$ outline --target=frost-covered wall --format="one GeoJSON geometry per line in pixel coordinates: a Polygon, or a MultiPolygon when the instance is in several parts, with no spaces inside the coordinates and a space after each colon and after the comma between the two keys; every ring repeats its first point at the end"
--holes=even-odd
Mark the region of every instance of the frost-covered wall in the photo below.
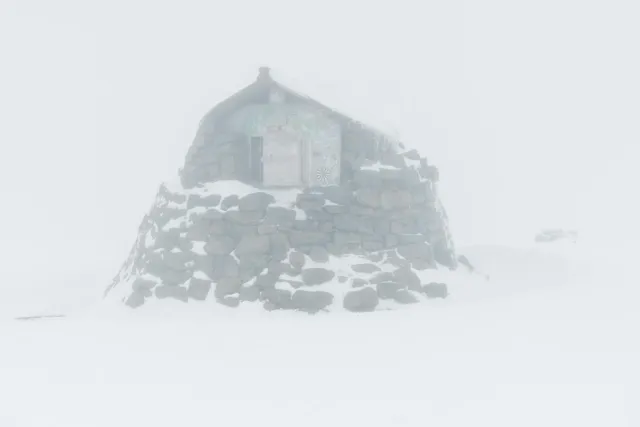
{"type": "MultiPolygon", "coordinates": [[[[231,134],[243,134],[249,136],[259,136],[276,142],[280,139],[295,138],[301,145],[301,150],[303,173],[303,184],[310,186],[338,185],[340,176],[341,130],[340,124],[316,108],[300,104],[274,103],[276,104],[251,105],[244,107],[232,114],[222,126],[231,134]]],[[[292,167],[283,163],[282,168],[292,167]]]]}
{"type": "Polygon", "coordinates": [[[295,165],[291,165],[292,159],[272,159],[268,151],[264,153],[264,162],[280,161],[284,164],[268,165],[271,169],[301,167],[301,186],[321,186],[336,185],[340,184],[342,141],[342,127],[338,122],[319,109],[302,103],[289,103],[278,102],[267,104],[252,104],[241,107],[224,119],[213,124],[204,122],[189,153],[183,174],[187,186],[218,179],[238,179],[245,182],[251,182],[250,157],[249,141],[251,137],[263,137],[266,151],[270,145],[277,145],[279,141],[298,144],[296,151],[300,156],[295,165]]]}
{"type": "Polygon", "coordinates": [[[237,181],[215,181],[189,189],[177,184],[162,186],[155,204],[141,226],[136,244],[108,292],[132,307],[139,307],[151,301],[169,298],[187,301],[211,300],[229,306],[259,302],[266,309],[293,309],[310,312],[339,309],[366,311],[389,307],[388,303],[409,304],[433,296],[446,296],[446,286],[437,282],[438,270],[456,267],[455,254],[445,214],[438,197],[433,168],[414,151],[387,156],[388,163],[359,160],[348,161],[353,179],[340,186],[282,190],[261,190],[237,181]]]}

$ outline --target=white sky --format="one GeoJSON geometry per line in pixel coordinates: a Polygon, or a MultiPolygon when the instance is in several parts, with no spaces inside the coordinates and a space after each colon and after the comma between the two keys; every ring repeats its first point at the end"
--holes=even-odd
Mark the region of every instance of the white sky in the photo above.
{"type": "Polygon", "coordinates": [[[365,118],[380,117],[380,123],[392,124],[408,145],[418,148],[441,168],[441,190],[458,244],[528,238],[543,226],[575,226],[587,230],[611,222],[617,232],[636,225],[639,211],[633,190],[640,137],[640,61],[638,57],[640,6],[634,0],[470,0],[377,2],[336,0],[305,2],[298,0],[247,1],[75,0],[0,0],[0,171],[2,274],[13,278],[26,274],[32,279],[56,282],[94,275],[104,281],[115,273],[134,239],[139,222],[152,201],[159,182],[180,167],[201,116],[217,102],[254,80],[258,66],[265,64],[289,76],[319,100],[365,118]]]}

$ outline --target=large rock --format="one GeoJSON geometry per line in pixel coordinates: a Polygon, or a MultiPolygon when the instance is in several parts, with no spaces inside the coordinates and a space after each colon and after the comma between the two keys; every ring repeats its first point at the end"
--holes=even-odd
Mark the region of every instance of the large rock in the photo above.
{"type": "Polygon", "coordinates": [[[177,299],[184,302],[188,302],[188,295],[186,287],[171,285],[167,285],[163,284],[155,288],[155,294],[156,298],[161,299],[172,298],[177,299]]]}
{"type": "Polygon", "coordinates": [[[128,306],[132,308],[137,308],[143,305],[145,301],[145,295],[141,292],[135,291],[126,299],[125,304],[128,306]]]}
{"type": "Polygon", "coordinates": [[[139,277],[135,279],[135,280],[132,284],[132,289],[134,292],[139,291],[144,293],[144,291],[149,291],[155,287],[157,283],[154,281],[147,279],[139,277]]]}
{"type": "Polygon", "coordinates": [[[239,265],[237,260],[231,255],[228,254],[226,255],[215,256],[211,258],[211,268],[209,271],[205,271],[212,279],[216,280],[221,279],[227,277],[239,277],[239,265]]]}
{"type": "Polygon", "coordinates": [[[269,272],[269,273],[257,276],[254,285],[260,290],[273,289],[278,281],[280,275],[269,272]]]}
{"type": "Polygon", "coordinates": [[[285,234],[281,233],[277,233],[269,235],[270,243],[270,252],[273,259],[280,261],[285,259],[290,249],[290,243],[288,238],[285,234]]]}
{"type": "Polygon", "coordinates": [[[351,232],[357,232],[360,226],[358,217],[352,214],[339,214],[334,216],[333,220],[334,226],[336,230],[351,232]]]}
{"type": "Polygon", "coordinates": [[[401,289],[394,294],[393,299],[397,302],[401,304],[413,304],[418,302],[418,300],[410,291],[403,289],[401,289]]]}
{"type": "Polygon", "coordinates": [[[287,225],[292,224],[296,217],[296,212],[293,210],[278,206],[271,206],[267,208],[266,213],[264,220],[264,224],[287,225]]]}
{"type": "Polygon", "coordinates": [[[236,195],[229,195],[223,199],[220,205],[220,206],[223,210],[227,210],[238,205],[239,199],[240,198],[236,195]]]}
{"type": "Polygon", "coordinates": [[[412,260],[416,259],[420,260],[431,261],[433,260],[433,252],[430,245],[425,242],[421,243],[418,243],[400,246],[397,249],[398,254],[408,260],[412,260]]]}
{"type": "Polygon", "coordinates": [[[320,209],[324,206],[325,200],[323,196],[315,194],[304,193],[297,196],[296,205],[299,208],[303,210],[315,210],[320,209]]]}
{"type": "Polygon", "coordinates": [[[264,307],[268,310],[281,309],[288,309],[293,308],[291,292],[287,290],[273,288],[269,289],[266,289],[261,292],[260,299],[265,301],[264,307]]]}
{"type": "Polygon", "coordinates": [[[189,283],[187,291],[188,297],[197,300],[205,300],[209,293],[211,288],[211,281],[196,278],[192,278],[189,283]]]}
{"type": "Polygon", "coordinates": [[[365,312],[374,311],[380,301],[375,290],[369,287],[364,287],[360,289],[348,292],[345,296],[343,302],[343,306],[346,310],[354,312],[365,312]]]}
{"type": "Polygon", "coordinates": [[[355,272],[360,273],[371,274],[377,272],[381,270],[380,267],[379,267],[374,264],[367,263],[363,263],[361,264],[355,264],[351,266],[351,269],[355,272]]]}
{"type": "Polygon", "coordinates": [[[170,268],[176,270],[186,270],[190,268],[189,264],[193,259],[193,254],[186,252],[182,252],[164,251],[162,255],[162,261],[170,268]]]}
{"type": "Polygon", "coordinates": [[[216,285],[215,292],[215,298],[222,298],[228,295],[237,293],[240,291],[242,284],[241,280],[238,278],[228,277],[230,278],[224,278],[218,281],[216,285]]]}
{"type": "Polygon", "coordinates": [[[309,252],[309,256],[312,261],[320,263],[325,263],[329,261],[329,254],[327,250],[323,247],[321,246],[313,246],[309,252]]]}
{"type": "Polygon", "coordinates": [[[324,309],[333,303],[333,295],[327,292],[319,291],[310,291],[298,289],[294,293],[292,297],[292,303],[294,308],[304,312],[315,313],[324,309]]]}
{"type": "Polygon", "coordinates": [[[224,216],[226,220],[230,222],[235,224],[248,225],[258,225],[264,217],[263,213],[259,211],[249,211],[231,210],[226,212],[224,216]]]}
{"type": "Polygon", "coordinates": [[[317,231],[305,231],[295,230],[290,233],[290,242],[292,246],[296,247],[305,246],[320,245],[328,243],[331,237],[326,233],[317,231]]]}
{"type": "Polygon", "coordinates": [[[381,205],[381,195],[377,190],[370,188],[359,188],[355,193],[355,198],[357,202],[364,206],[374,208],[379,208],[381,205]]]}
{"type": "Polygon", "coordinates": [[[435,283],[431,283],[424,285],[423,290],[425,294],[426,294],[428,298],[446,298],[448,295],[448,288],[446,284],[442,283],[437,283],[433,282],[435,283]]]}
{"type": "Polygon", "coordinates": [[[408,286],[406,285],[395,282],[381,282],[383,283],[378,283],[376,287],[378,296],[382,299],[390,299],[394,298],[397,293],[401,290],[405,289],[408,286]]]}
{"type": "Polygon", "coordinates": [[[275,198],[271,195],[267,193],[261,192],[249,194],[239,199],[238,206],[239,211],[264,211],[270,204],[275,202],[275,198]]]}
{"type": "Polygon", "coordinates": [[[409,267],[405,267],[397,270],[392,273],[396,282],[406,285],[410,289],[416,291],[422,291],[421,281],[417,274],[409,267]]]}
{"type": "Polygon", "coordinates": [[[387,190],[383,191],[380,197],[380,204],[383,209],[388,210],[394,210],[405,209],[410,207],[412,203],[412,197],[411,193],[407,190],[387,190]]]}
{"type": "Polygon", "coordinates": [[[236,255],[239,256],[250,254],[264,254],[269,252],[270,246],[270,240],[268,236],[262,235],[244,235],[240,241],[235,250],[236,255]]]}
{"type": "Polygon", "coordinates": [[[293,268],[297,270],[301,270],[304,267],[306,260],[304,253],[294,250],[289,255],[289,262],[293,268]]]}
{"type": "Polygon", "coordinates": [[[320,285],[328,282],[332,280],[335,276],[335,272],[322,268],[307,268],[302,271],[302,280],[304,284],[309,286],[320,285]]]}
{"type": "Polygon", "coordinates": [[[260,289],[256,284],[244,287],[239,290],[239,300],[249,302],[254,302],[258,300],[260,296],[260,289]]]}
{"type": "Polygon", "coordinates": [[[222,199],[220,195],[213,194],[205,196],[197,195],[199,194],[195,194],[189,196],[187,203],[187,208],[190,209],[196,207],[217,207],[220,203],[222,199]]]}
{"type": "Polygon", "coordinates": [[[204,247],[205,253],[212,255],[225,255],[231,253],[235,248],[235,243],[234,239],[227,236],[212,236],[204,247]]]}

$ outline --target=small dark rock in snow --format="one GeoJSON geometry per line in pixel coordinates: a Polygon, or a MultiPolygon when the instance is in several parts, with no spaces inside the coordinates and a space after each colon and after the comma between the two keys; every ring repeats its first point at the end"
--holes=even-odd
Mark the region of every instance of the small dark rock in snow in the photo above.
{"type": "Polygon", "coordinates": [[[448,288],[446,284],[442,283],[434,283],[436,282],[424,285],[423,289],[428,298],[446,298],[448,295],[448,288]]]}

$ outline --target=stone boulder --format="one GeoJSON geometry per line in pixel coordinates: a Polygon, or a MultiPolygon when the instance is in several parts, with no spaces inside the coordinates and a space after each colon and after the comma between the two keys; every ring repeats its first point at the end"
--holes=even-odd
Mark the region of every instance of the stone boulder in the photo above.
{"type": "Polygon", "coordinates": [[[207,254],[214,255],[226,255],[231,253],[235,248],[236,243],[234,239],[230,237],[226,236],[212,236],[206,244],[205,243],[204,249],[207,254]]]}
{"type": "Polygon", "coordinates": [[[307,268],[302,271],[302,280],[305,285],[309,286],[320,285],[328,282],[332,280],[335,276],[335,272],[322,268],[307,268]]]}
{"type": "Polygon", "coordinates": [[[382,299],[394,299],[397,293],[401,290],[406,289],[407,285],[395,282],[381,282],[376,285],[378,297],[382,299]]]}
{"type": "Polygon", "coordinates": [[[264,303],[264,308],[268,310],[283,309],[289,309],[293,308],[291,292],[287,290],[273,288],[269,289],[266,289],[261,292],[260,298],[264,303]]]}
{"type": "Polygon", "coordinates": [[[427,296],[429,298],[446,298],[448,295],[448,288],[446,284],[442,283],[437,283],[433,282],[423,286],[423,291],[427,296]]]}
{"type": "Polygon", "coordinates": [[[299,289],[294,292],[292,299],[292,304],[295,309],[311,313],[315,313],[326,308],[333,303],[334,296],[328,292],[318,291],[310,291],[299,289]]]}
{"type": "Polygon", "coordinates": [[[161,299],[171,298],[186,302],[188,301],[188,293],[186,288],[181,286],[169,285],[164,284],[155,288],[155,294],[156,298],[161,299]]]}
{"type": "Polygon", "coordinates": [[[264,254],[269,252],[270,246],[270,240],[268,236],[262,235],[246,235],[242,237],[235,250],[235,254],[239,257],[243,255],[254,254],[264,254]]]}
{"type": "Polygon", "coordinates": [[[351,269],[355,272],[359,273],[370,274],[378,272],[381,270],[377,265],[368,263],[363,263],[361,264],[355,264],[351,266],[351,269]]]}
{"type": "Polygon", "coordinates": [[[343,307],[347,310],[353,312],[367,312],[374,311],[380,301],[375,290],[369,287],[364,287],[360,289],[348,292],[345,296],[343,302],[343,307]]]}
{"type": "Polygon", "coordinates": [[[195,278],[191,278],[187,290],[187,294],[189,298],[197,300],[205,300],[210,292],[211,286],[211,281],[195,278]]]}
{"type": "Polygon", "coordinates": [[[275,198],[271,195],[267,193],[261,192],[249,194],[241,198],[238,202],[238,209],[241,211],[264,211],[271,204],[275,202],[275,198]]]}

